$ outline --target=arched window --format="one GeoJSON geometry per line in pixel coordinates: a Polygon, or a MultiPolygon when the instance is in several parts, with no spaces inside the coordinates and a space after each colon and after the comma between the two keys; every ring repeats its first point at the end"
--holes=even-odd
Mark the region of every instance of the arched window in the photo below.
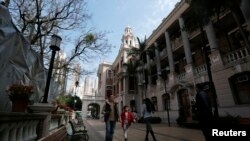
{"type": "Polygon", "coordinates": [[[151,98],[151,100],[155,108],[155,111],[158,111],[157,98],[156,96],[155,96],[151,98]]]}
{"type": "Polygon", "coordinates": [[[170,109],[170,101],[169,94],[163,94],[162,96],[163,110],[167,110],[167,108],[170,109]]]}
{"type": "Polygon", "coordinates": [[[231,87],[236,104],[249,104],[250,102],[250,73],[248,70],[247,72],[243,72],[235,75],[230,78],[229,79],[230,85],[231,83],[231,87]]]}

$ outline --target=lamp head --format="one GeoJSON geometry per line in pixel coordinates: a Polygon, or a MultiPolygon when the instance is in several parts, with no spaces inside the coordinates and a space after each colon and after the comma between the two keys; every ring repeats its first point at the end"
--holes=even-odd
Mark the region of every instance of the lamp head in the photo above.
{"type": "Polygon", "coordinates": [[[59,51],[60,50],[60,46],[62,39],[60,36],[56,35],[52,35],[51,39],[51,43],[50,48],[51,49],[55,51],[59,51]]]}

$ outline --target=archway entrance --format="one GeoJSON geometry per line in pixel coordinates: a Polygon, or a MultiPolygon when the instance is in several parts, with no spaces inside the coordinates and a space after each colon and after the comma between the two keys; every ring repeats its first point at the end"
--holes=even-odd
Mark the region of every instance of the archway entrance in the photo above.
{"type": "Polygon", "coordinates": [[[87,112],[87,118],[98,119],[100,118],[100,105],[96,103],[92,103],[88,105],[87,112]]]}
{"type": "Polygon", "coordinates": [[[189,98],[188,91],[187,89],[183,89],[177,92],[178,96],[179,111],[179,115],[183,122],[191,121],[192,120],[191,109],[190,99],[189,98]]]}

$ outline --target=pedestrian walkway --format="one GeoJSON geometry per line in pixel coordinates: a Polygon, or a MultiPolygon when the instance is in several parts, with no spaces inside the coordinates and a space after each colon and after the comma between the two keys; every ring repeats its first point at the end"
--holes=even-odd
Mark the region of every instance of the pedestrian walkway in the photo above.
{"type": "MultiPolygon", "coordinates": [[[[160,124],[152,124],[153,130],[154,130],[157,141],[205,141],[205,140],[201,131],[202,130],[184,128],[175,126],[171,127],[168,127],[168,125],[164,123],[160,124]]],[[[87,120],[86,119],[85,124],[88,130],[89,137],[90,137],[89,141],[104,141],[105,139],[105,124],[103,121],[99,120],[87,120]]],[[[132,125],[128,133],[128,140],[131,141],[144,141],[145,135],[145,124],[137,123],[136,123],[132,125]]],[[[114,137],[114,141],[122,141],[124,140],[123,136],[123,132],[120,123],[117,123],[115,132],[114,137]]],[[[150,135],[148,140],[153,140],[150,135]]]]}

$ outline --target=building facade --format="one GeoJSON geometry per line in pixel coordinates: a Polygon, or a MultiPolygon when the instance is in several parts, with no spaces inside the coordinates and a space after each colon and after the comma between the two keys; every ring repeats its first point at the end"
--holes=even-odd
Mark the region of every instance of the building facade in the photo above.
{"type": "MultiPolygon", "coordinates": [[[[190,6],[183,0],[178,3],[172,11],[152,33],[146,41],[146,59],[144,60],[143,71],[138,71],[137,82],[136,86],[138,91],[134,92],[128,87],[132,83],[125,77],[121,77],[120,73],[127,70],[122,67],[122,64],[127,62],[128,58],[125,50],[137,45],[131,31],[131,28],[126,28],[125,33],[122,38],[122,45],[116,59],[110,67],[112,68],[112,93],[116,96],[116,100],[120,103],[120,109],[124,104],[129,105],[136,103],[136,112],[140,109],[141,102],[144,95],[152,100],[155,106],[156,112],[153,114],[162,118],[164,123],[168,120],[175,123],[178,118],[182,118],[185,123],[194,120],[194,109],[192,109],[195,102],[195,96],[196,94],[195,85],[201,83],[205,85],[206,89],[210,96],[213,106],[218,108],[219,115],[222,116],[229,114],[231,115],[249,118],[250,98],[250,51],[249,42],[250,38],[249,29],[249,12],[247,12],[250,6],[248,0],[243,0],[240,9],[240,14],[238,22],[234,17],[232,11],[226,9],[220,14],[219,18],[212,18],[210,22],[202,30],[188,31],[182,30],[186,23],[190,17],[190,6]],[[204,44],[202,42],[202,35],[206,34],[204,44]],[[212,84],[214,84],[215,92],[212,92],[212,84]],[[237,24],[242,25],[242,30],[237,24]],[[144,74],[145,78],[141,77],[144,74]],[[139,82],[146,82],[142,84],[139,82]]],[[[103,84],[99,82],[99,87],[102,87],[103,84]]]]}
{"type": "Polygon", "coordinates": [[[206,87],[215,108],[217,104],[220,117],[229,114],[235,116],[250,117],[250,113],[248,112],[250,101],[250,62],[249,31],[247,28],[249,25],[248,19],[244,19],[244,10],[241,9],[242,15],[240,18],[239,24],[243,27],[247,40],[241,35],[237,22],[233,15],[232,11],[225,9],[218,18],[211,19],[210,23],[203,28],[203,31],[198,30],[190,32],[182,30],[191,15],[189,13],[191,7],[183,0],[178,3],[174,9],[153,32],[147,40],[147,49],[151,49],[155,51],[148,54],[146,62],[152,75],[148,75],[147,95],[155,104],[157,110],[156,115],[161,117],[163,121],[167,121],[167,110],[169,110],[170,120],[174,123],[178,118],[182,118],[186,122],[193,121],[194,115],[192,107],[195,102],[195,84],[203,83],[206,87]],[[203,47],[202,40],[202,32],[205,33],[205,47],[203,47]],[[215,94],[212,90],[212,85],[208,82],[213,82],[215,87],[215,94]],[[211,78],[209,78],[209,71],[211,71],[211,78]],[[205,61],[208,56],[209,62],[205,61]],[[207,49],[208,55],[205,54],[207,49]]]}
{"type": "Polygon", "coordinates": [[[129,78],[127,73],[127,69],[125,68],[125,64],[127,64],[130,58],[130,56],[128,56],[128,51],[132,48],[137,48],[139,47],[137,39],[134,35],[132,31],[132,28],[128,26],[129,27],[126,27],[123,35],[121,41],[122,41],[118,54],[116,58],[112,64],[102,64],[100,69],[98,70],[104,70],[102,71],[98,71],[98,76],[99,80],[98,87],[98,93],[103,93],[106,97],[108,94],[112,94],[115,96],[115,100],[119,103],[119,110],[121,111],[123,106],[126,105],[130,106],[133,111],[138,111],[139,107],[141,103],[136,102],[139,99],[142,99],[138,93],[137,89],[135,86],[135,82],[134,80],[129,78]]]}
{"type": "Polygon", "coordinates": [[[75,64],[74,69],[72,73],[72,78],[71,83],[69,88],[69,92],[71,95],[75,95],[78,88],[76,87],[79,87],[80,75],[81,68],[80,64],[75,64]]]}
{"type": "Polygon", "coordinates": [[[57,69],[53,72],[53,77],[55,80],[55,81],[58,85],[58,94],[63,95],[64,95],[66,91],[67,81],[67,72],[66,68],[62,68],[63,66],[64,64],[65,66],[66,60],[66,54],[63,52],[61,50],[58,54],[58,55],[55,61],[54,68],[59,68],[57,69]]]}

